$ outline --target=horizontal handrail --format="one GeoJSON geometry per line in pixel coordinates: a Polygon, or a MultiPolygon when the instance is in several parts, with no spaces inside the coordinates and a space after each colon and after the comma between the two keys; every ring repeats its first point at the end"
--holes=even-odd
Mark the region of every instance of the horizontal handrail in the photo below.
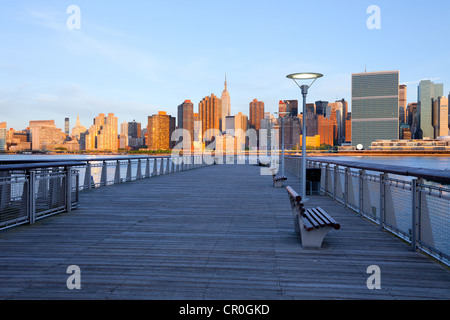
{"type": "MultiPolygon", "coordinates": [[[[450,184],[450,170],[442,170],[423,168],[418,168],[405,166],[391,165],[371,163],[365,163],[353,161],[340,160],[330,159],[319,157],[310,157],[306,159],[309,161],[325,163],[338,165],[360,169],[394,174],[399,175],[410,176],[424,179],[445,184],[450,184]]],[[[296,156],[292,156],[293,158],[298,157],[296,156]]]]}
{"type": "Polygon", "coordinates": [[[41,168],[62,167],[69,167],[86,165],[86,161],[52,161],[50,162],[34,162],[30,163],[12,164],[0,165],[0,171],[23,170],[29,170],[41,168]]]}

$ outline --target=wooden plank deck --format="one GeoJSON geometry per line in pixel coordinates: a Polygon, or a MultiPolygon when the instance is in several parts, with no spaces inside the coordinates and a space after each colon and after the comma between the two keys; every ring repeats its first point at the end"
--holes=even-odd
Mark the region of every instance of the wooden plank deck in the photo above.
{"type": "MultiPolygon", "coordinates": [[[[294,231],[290,205],[285,188],[277,189],[272,187],[272,177],[259,175],[259,167],[250,165],[218,165],[87,191],[80,192],[81,206],[75,211],[47,218],[33,225],[20,226],[0,233],[0,299],[156,299],[223,300],[361,299],[450,299],[450,271],[422,254],[411,251],[408,245],[327,197],[312,196],[307,206],[321,206],[341,224],[341,230],[330,230],[321,249],[304,249],[294,231]],[[365,284],[369,275],[365,272],[369,265],[378,265],[381,269],[381,290],[369,290],[365,284]],[[81,270],[81,290],[68,290],[66,268],[71,265],[78,265],[81,270]]],[[[298,179],[287,173],[288,180],[285,184],[299,191],[300,184],[298,179]]]]}

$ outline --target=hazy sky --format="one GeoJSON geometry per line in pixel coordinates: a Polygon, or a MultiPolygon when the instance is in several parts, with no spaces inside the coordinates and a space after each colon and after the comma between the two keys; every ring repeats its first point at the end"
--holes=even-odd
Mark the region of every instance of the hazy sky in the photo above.
{"type": "Polygon", "coordinates": [[[231,113],[248,113],[249,102],[256,98],[265,102],[266,111],[277,112],[279,99],[301,99],[300,89],[285,75],[296,72],[319,72],[325,75],[310,88],[308,101],[345,99],[351,101],[351,74],[366,71],[400,70],[400,82],[408,85],[408,103],[417,101],[417,84],[423,78],[444,84],[444,94],[448,93],[450,82],[450,4],[449,0],[433,1],[376,1],[354,0],[350,1],[254,0],[113,1],[99,0],[73,1],[53,0],[16,0],[0,2],[0,121],[18,130],[27,127],[30,120],[54,119],[59,127],[63,128],[64,118],[69,117],[73,128],[78,113],[84,126],[89,127],[97,113],[115,113],[120,122],[136,120],[146,125],[148,116],[163,110],[174,116],[178,105],[188,98],[193,102],[197,112],[199,100],[212,93],[220,97],[226,72],[231,100],[231,113]],[[366,22],[371,17],[366,8],[376,4],[381,10],[381,29],[369,29],[366,22]],[[71,4],[80,7],[81,29],[69,30],[67,20],[72,16],[66,10],[71,4]]]}

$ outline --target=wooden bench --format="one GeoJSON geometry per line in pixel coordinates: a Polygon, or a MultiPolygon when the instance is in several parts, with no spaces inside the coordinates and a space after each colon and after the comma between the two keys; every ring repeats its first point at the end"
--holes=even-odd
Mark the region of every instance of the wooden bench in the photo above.
{"type": "Polygon", "coordinates": [[[287,177],[285,176],[277,176],[273,175],[273,186],[278,188],[282,187],[283,183],[283,182],[287,180],[287,177]]]}
{"type": "Polygon", "coordinates": [[[321,248],[323,240],[328,232],[332,229],[339,230],[341,226],[320,207],[305,209],[300,195],[295,192],[292,187],[288,186],[286,189],[290,200],[293,216],[295,232],[301,236],[302,246],[306,248],[321,248]]]}

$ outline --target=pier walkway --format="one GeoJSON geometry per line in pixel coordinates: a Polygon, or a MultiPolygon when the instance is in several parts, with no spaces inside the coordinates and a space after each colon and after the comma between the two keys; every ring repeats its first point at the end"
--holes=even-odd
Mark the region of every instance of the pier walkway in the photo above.
{"type": "MultiPolygon", "coordinates": [[[[33,225],[25,225],[0,232],[0,299],[187,299],[191,300],[242,299],[248,300],[339,299],[450,299],[450,270],[423,254],[411,251],[410,246],[349,209],[325,196],[311,196],[306,206],[321,206],[341,224],[341,229],[329,231],[321,249],[304,249],[294,230],[290,205],[285,188],[273,188],[271,176],[261,176],[257,165],[216,165],[80,192],[80,207],[70,213],[64,213],[41,220],[33,225]],[[65,284],[69,276],[66,272],[70,265],[77,265],[81,271],[81,290],[69,290],[65,284]],[[370,265],[379,265],[381,272],[381,289],[368,290],[366,283],[370,275],[366,271],[370,265]]],[[[285,182],[299,192],[301,186],[298,179],[286,172],[289,181],[285,182]]]]}

